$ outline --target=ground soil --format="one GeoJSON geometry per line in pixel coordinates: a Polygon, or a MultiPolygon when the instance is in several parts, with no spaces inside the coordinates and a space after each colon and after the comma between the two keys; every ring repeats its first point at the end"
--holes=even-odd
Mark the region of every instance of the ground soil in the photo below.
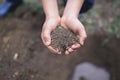
{"type": "Polygon", "coordinates": [[[51,34],[51,40],[52,38],[51,46],[55,49],[62,53],[63,54],[64,54],[66,50],[74,44],[79,44],[79,37],[78,39],[77,35],[74,35],[76,34],[68,29],[66,29],[62,26],[57,26],[57,27],[51,34]]]}
{"type": "Polygon", "coordinates": [[[97,65],[98,66],[103,67],[109,71],[111,75],[111,80],[120,80],[120,39],[114,38],[109,39],[107,43],[104,43],[104,41],[107,37],[104,32],[102,32],[98,30],[95,31],[97,32],[93,35],[88,35],[88,37],[86,41],[84,46],[79,49],[78,50],[78,51],[73,54],[67,55],[68,56],[63,55],[59,55],[53,54],[44,46],[40,37],[41,30],[45,17],[43,13],[39,13],[33,10],[29,9],[25,9],[25,6],[24,8],[20,9],[12,15],[7,15],[9,16],[0,19],[0,80],[70,80],[72,76],[72,73],[76,65],[83,62],[90,62],[97,65]]]}

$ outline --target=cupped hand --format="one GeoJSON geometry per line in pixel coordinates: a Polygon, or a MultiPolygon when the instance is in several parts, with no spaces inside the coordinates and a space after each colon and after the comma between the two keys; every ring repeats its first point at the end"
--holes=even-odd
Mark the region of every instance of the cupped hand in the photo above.
{"type": "Polygon", "coordinates": [[[57,26],[58,25],[60,24],[60,18],[58,17],[59,18],[55,17],[49,17],[51,18],[46,18],[45,22],[43,26],[41,36],[42,40],[45,45],[51,52],[59,54],[59,51],[54,49],[50,46],[51,42],[51,36],[50,35],[51,33],[57,26]]]}
{"type": "Polygon", "coordinates": [[[62,17],[61,20],[61,25],[68,29],[72,30],[75,34],[76,32],[76,34],[79,39],[79,43],[74,44],[69,48],[65,51],[65,54],[68,54],[74,51],[82,45],[83,45],[85,40],[87,37],[87,35],[85,29],[83,25],[77,17],[69,17],[65,18],[67,17],[62,17]]]}

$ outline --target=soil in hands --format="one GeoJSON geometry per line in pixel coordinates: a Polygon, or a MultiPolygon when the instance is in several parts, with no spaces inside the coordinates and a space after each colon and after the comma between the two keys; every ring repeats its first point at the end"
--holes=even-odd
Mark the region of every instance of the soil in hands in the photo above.
{"type": "Polygon", "coordinates": [[[70,31],[71,30],[66,29],[62,26],[57,26],[57,27],[51,34],[51,40],[52,38],[51,46],[55,49],[62,53],[63,54],[64,54],[66,50],[74,44],[79,43],[79,39],[74,32],[70,31]]]}

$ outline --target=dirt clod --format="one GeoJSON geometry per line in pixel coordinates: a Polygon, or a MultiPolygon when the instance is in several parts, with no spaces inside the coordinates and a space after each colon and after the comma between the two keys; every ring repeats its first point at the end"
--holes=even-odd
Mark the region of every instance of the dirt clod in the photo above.
{"type": "Polygon", "coordinates": [[[71,46],[76,43],[78,43],[79,38],[74,34],[76,33],[73,33],[73,32],[69,30],[64,28],[65,27],[59,26],[51,33],[51,40],[52,38],[51,46],[55,49],[57,50],[57,48],[60,52],[65,53],[66,50],[71,46]]]}

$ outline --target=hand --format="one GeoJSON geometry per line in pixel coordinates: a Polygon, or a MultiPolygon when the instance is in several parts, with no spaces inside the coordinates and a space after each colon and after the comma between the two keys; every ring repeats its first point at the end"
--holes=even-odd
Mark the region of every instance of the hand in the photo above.
{"type": "Polygon", "coordinates": [[[69,49],[65,51],[65,54],[68,54],[74,51],[82,45],[83,45],[85,40],[87,36],[86,32],[84,27],[77,17],[69,17],[65,18],[67,17],[62,17],[61,20],[61,25],[68,29],[72,30],[75,34],[76,33],[79,39],[79,44],[73,44],[69,49]]]}
{"type": "Polygon", "coordinates": [[[41,36],[42,39],[44,44],[46,45],[46,48],[47,46],[49,50],[54,53],[58,53],[59,55],[59,52],[51,47],[50,45],[51,43],[51,39],[50,35],[51,33],[57,26],[58,25],[60,24],[60,18],[58,17],[59,18],[55,17],[48,17],[50,18],[46,18],[46,20],[43,26],[41,36]]]}

